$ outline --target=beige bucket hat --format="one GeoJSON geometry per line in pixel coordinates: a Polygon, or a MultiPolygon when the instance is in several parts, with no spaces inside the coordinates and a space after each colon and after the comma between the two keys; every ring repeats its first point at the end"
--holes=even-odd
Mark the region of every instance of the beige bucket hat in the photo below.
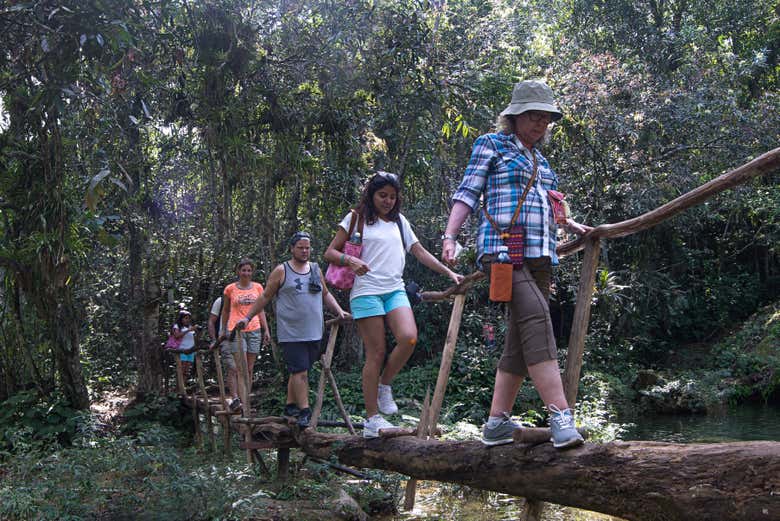
{"type": "Polygon", "coordinates": [[[512,115],[517,115],[532,110],[543,111],[551,113],[553,121],[561,119],[562,115],[555,102],[551,88],[545,82],[537,80],[526,80],[515,84],[510,104],[500,113],[501,116],[512,115]]]}

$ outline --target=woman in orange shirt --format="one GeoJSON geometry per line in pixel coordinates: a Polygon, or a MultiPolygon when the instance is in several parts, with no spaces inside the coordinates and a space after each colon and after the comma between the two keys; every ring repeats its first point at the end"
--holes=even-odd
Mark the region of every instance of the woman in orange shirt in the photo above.
{"type": "MultiPolygon", "coordinates": [[[[270,342],[270,336],[265,311],[254,317],[242,331],[240,347],[237,336],[233,341],[225,341],[224,348],[226,353],[230,353],[233,357],[223,357],[228,370],[228,384],[232,397],[230,405],[230,410],[236,410],[242,405],[238,395],[236,357],[240,355],[239,351],[246,353],[247,380],[250,384],[247,392],[251,391],[251,386],[254,363],[260,350],[261,344],[270,342]]],[[[239,280],[229,285],[223,291],[222,329],[228,337],[234,329],[236,323],[246,316],[249,310],[263,292],[263,285],[252,281],[252,276],[255,270],[255,265],[251,259],[243,258],[238,264],[236,269],[239,280]]]]}

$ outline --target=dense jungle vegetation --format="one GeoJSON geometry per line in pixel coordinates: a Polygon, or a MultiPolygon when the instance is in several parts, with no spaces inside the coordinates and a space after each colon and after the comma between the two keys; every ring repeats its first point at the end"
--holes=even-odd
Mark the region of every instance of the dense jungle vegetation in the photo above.
{"type": "MultiPolygon", "coordinates": [[[[169,362],[160,349],[178,308],[185,305],[200,325],[242,255],[259,260],[259,283],[286,256],[285,241],[296,229],[310,230],[319,261],[338,221],[357,200],[362,183],[375,168],[401,175],[405,211],[424,245],[438,256],[450,195],[460,180],[474,139],[492,127],[516,80],[542,78],[551,85],[564,112],[544,150],[579,221],[593,225],[622,221],[653,209],[775,147],[780,143],[780,4],[775,0],[307,0],[148,0],[40,1],[8,0],[0,4],[0,398],[0,463],[27,456],[34,447],[75,444],[85,450],[65,467],[78,470],[97,454],[115,462],[90,477],[108,481],[109,468],[132,468],[141,475],[154,475],[157,462],[180,471],[183,463],[170,455],[128,456],[102,445],[94,417],[81,412],[109,389],[132,389],[145,398],[129,417],[173,418],[163,397],[170,382],[169,362]]],[[[780,292],[780,173],[775,172],[720,195],[651,230],[603,244],[583,369],[584,406],[605,418],[611,403],[652,406],[634,399],[637,373],[651,372],[668,382],[691,381],[702,389],[683,410],[706,410],[710,402],[780,401],[780,321],[776,298],[780,292]]],[[[487,301],[487,288],[479,286],[469,297],[443,419],[482,422],[498,352],[485,348],[483,324],[496,324],[499,347],[504,309],[487,301]]],[[[398,387],[415,407],[433,381],[447,326],[448,304],[416,306],[421,341],[398,387]]],[[[554,308],[560,346],[565,347],[579,278],[579,255],[564,258],[557,272],[554,308]]],[[[348,401],[360,415],[358,383],[361,350],[355,332],[349,329],[334,361],[348,401]]],[[[281,366],[267,349],[256,366],[260,380],[271,389],[261,407],[276,415],[283,401],[281,366]]],[[[174,446],[170,432],[129,422],[127,444],[174,446]]],[[[5,516],[42,515],[33,493],[25,499],[4,492],[5,516]]],[[[448,283],[409,258],[406,276],[427,289],[441,289],[448,283]]],[[[215,517],[237,497],[205,495],[199,516],[215,517]]],[[[468,250],[459,272],[473,271],[474,219],[460,235],[468,250]]],[[[58,501],[93,512],[110,507],[73,494],[58,501]]],[[[208,472],[177,493],[207,490],[208,472]]],[[[25,467],[27,459],[0,470],[0,479],[25,467]]],[[[526,410],[534,410],[531,388],[520,397],[526,410]]],[[[228,467],[215,472],[242,481],[228,467]]]]}

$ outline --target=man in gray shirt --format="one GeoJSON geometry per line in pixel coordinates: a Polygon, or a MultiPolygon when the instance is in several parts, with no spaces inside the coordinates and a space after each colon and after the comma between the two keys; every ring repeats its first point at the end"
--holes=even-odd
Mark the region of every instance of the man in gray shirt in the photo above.
{"type": "Polygon", "coordinates": [[[269,302],[276,296],[276,320],[277,338],[290,374],[287,390],[287,404],[284,411],[285,416],[297,417],[299,426],[304,428],[308,426],[311,414],[308,401],[308,371],[319,357],[324,326],[323,303],[340,318],[348,318],[350,314],[343,310],[327,289],[323,275],[317,263],[310,262],[311,238],[307,232],[296,232],[288,242],[292,256],[290,260],[279,265],[271,272],[263,293],[255,302],[244,319],[235,324],[237,329],[243,328],[253,316],[263,311],[269,302]]]}

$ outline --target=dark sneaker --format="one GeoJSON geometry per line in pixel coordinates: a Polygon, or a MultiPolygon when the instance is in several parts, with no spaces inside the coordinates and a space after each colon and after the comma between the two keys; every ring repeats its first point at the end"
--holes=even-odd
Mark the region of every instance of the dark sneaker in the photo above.
{"type": "Polygon", "coordinates": [[[584,441],[581,435],[577,432],[574,420],[573,413],[570,409],[560,410],[556,405],[549,405],[547,409],[551,412],[550,419],[550,424],[552,435],[551,440],[555,448],[561,449],[575,447],[581,445],[584,441]]]}
{"type": "Polygon", "coordinates": [[[308,428],[310,423],[311,417],[311,412],[310,408],[303,408],[305,409],[300,409],[300,413],[297,420],[298,426],[302,429],[308,428]]]}
{"type": "Polygon", "coordinates": [[[297,405],[293,403],[287,403],[284,409],[283,416],[287,417],[294,418],[298,417],[301,411],[297,405]]]}
{"type": "Polygon", "coordinates": [[[230,411],[234,412],[240,410],[242,406],[242,404],[240,398],[236,397],[230,402],[229,407],[230,411]]]}
{"type": "Polygon", "coordinates": [[[487,446],[492,446],[513,443],[513,432],[521,428],[521,426],[512,420],[510,416],[506,413],[502,413],[503,419],[499,424],[493,427],[489,427],[487,422],[483,427],[483,432],[481,440],[482,443],[487,446]]]}

